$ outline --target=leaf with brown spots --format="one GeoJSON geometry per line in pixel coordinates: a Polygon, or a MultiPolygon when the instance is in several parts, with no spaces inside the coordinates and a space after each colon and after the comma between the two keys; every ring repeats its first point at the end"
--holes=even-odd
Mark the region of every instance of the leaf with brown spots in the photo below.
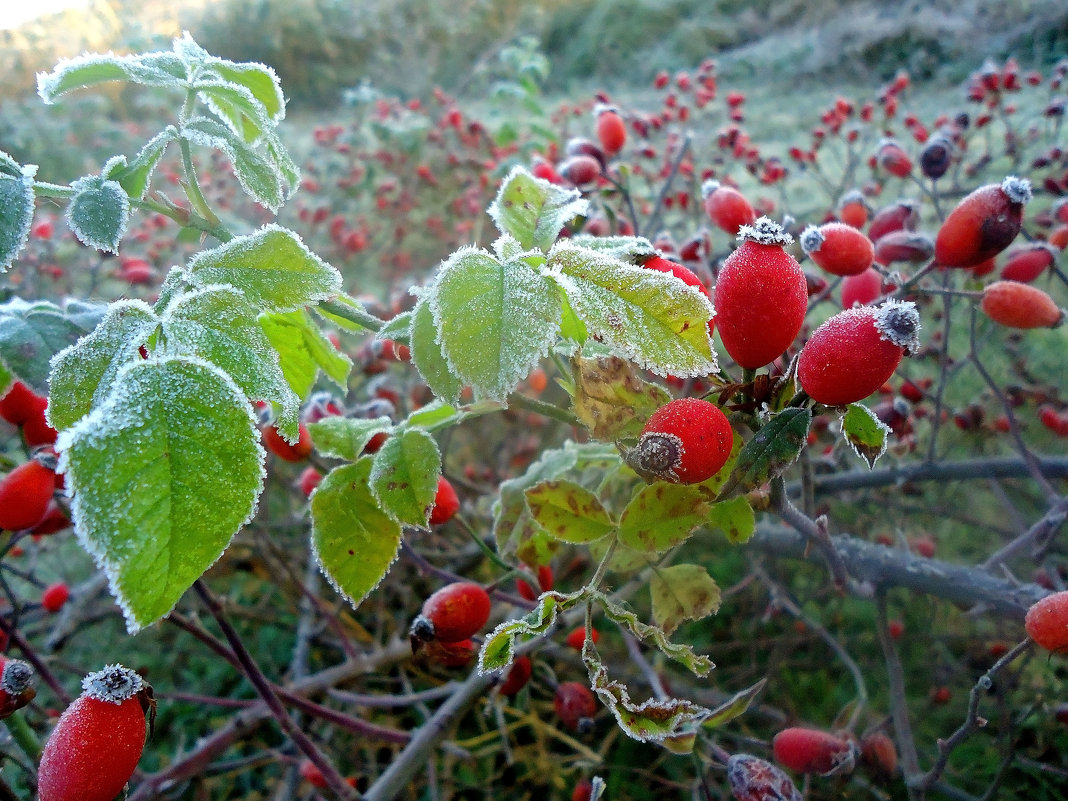
{"type": "Polygon", "coordinates": [[[708,505],[700,491],[693,486],[672,484],[665,482],[656,482],[640,489],[627,506],[620,519],[619,539],[622,544],[639,551],[659,553],[683,542],[705,521],[708,505]]]}
{"type": "Polygon", "coordinates": [[[633,364],[616,356],[592,358],[572,358],[574,385],[572,405],[574,412],[595,438],[605,441],[610,441],[639,436],[645,422],[654,411],[669,401],[671,397],[664,388],[642,379],[633,364]]]}
{"type": "Polygon", "coordinates": [[[716,613],[720,605],[720,589],[704,567],[696,564],[682,564],[656,570],[650,580],[653,621],[668,635],[672,634],[683,621],[700,619],[716,613]]]}
{"type": "Polygon", "coordinates": [[[616,526],[608,512],[594,494],[580,485],[564,480],[552,480],[539,483],[525,492],[527,504],[533,517],[554,539],[571,544],[583,544],[602,538],[614,530],[616,526]]]}
{"type": "Polygon", "coordinates": [[[435,498],[441,463],[439,451],[433,437],[419,429],[408,429],[390,436],[374,455],[369,479],[372,492],[384,511],[403,525],[426,526],[428,511],[435,498]]]}

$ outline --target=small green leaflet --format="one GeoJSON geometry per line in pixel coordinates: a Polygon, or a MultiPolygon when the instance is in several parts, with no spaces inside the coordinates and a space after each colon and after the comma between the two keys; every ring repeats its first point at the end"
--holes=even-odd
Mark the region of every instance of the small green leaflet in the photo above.
{"type": "Polygon", "coordinates": [[[437,341],[451,373],[474,389],[476,396],[502,401],[537,364],[555,342],[560,327],[561,311],[556,288],[550,280],[521,260],[502,262],[486,251],[468,247],[457,251],[443,263],[434,285],[428,290],[426,299],[432,312],[437,341]]]}
{"type": "Polygon", "coordinates": [[[555,591],[543,592],[535,609],[518,619],[507,621],[501,624],[486,637],[479,654],[478,667],[480,673],[488,673],[508,667],[513,660],[516,639],[521,636],[533,636],[543,634],[555,624],[559,614],[578,605],[588,596],[585,589],[569,594],[565,594],[555,591]]]}
{"type": "Polygon", "coordinates": [[[871,470],[877,460],[885,453],[891,429],[885,424],[867,407],[858,403],[849,404],[842,422],[842,433],[854,452],[865,461],[871,470]]]}
{"type": "Polygon", "coordinates": [[[0,272],[6,271],[26,243],[31,226],[34,208],[33,176],[37,167],[22,168],[9,156],[0,150],[0,272]]]}
{"type": "Polygon", "coordinates": [[[717,502],[710,505],[705,524],[710,528],[722,530],[732,544],[742,544],[748,541],[753,535],[755,531],[755,514],[748,500],[744,495],[726,500],[717,502]]]}
{"type": "Polygon", "coordinates": [[[688,645],[671,642],[661,627],[647,624],[639,620],[635,613],[612,601],[602,593],[598,592],[593,595],[594,600],[600,604],[609,619],[626,629],[643,642],[650,642],[666,656],[684,666],[696,675],[702,677],[706,676],[715,666],[709,658],[698,654],[688,645]]]}
{"type": "Polygon", "coordinates": [[[717,612],[720,605],[721,595],[719,587],[703,566],[694,564],[681,564],[654,570],[650,580],[653,622],[670,636],[684,620],[699,620],[717,612]]]}
{"type": "Polygon", "coordinates": [[[113,304],[99,324],[93,331],[59,352],[52,358],[49,384],[50,400],[47,413],[50,424],[61,431],[73,425],[109,396],[118,373],[125,365],[140,360],[138,350],[158,327],[160,320],[147,304],[139,300],[122,300],[113,304]]]}
{"type": "Polygon", "coordinates": [[[618,260],[631,264],[640,265],[657,254],[656,249],[649,240],[643,237],[623,236],[596,236],[588,234],[577,234],[569,238],[570,242],[577,246],[602,252],[618,260]]]}
{"type": "Polygon", "coordinates": [[[187,271],[198,285],[229,284],[244,292],[257,308],[280,313],[291,312],[340,294],[342,280],[339,272],[310,251],[297,234],[272,223],[247,236],[237,237],[218,247],[198,253],[188,261],[187,271]]]}
{"type": "Polygon", "coordinates": [[[130,204],[129,198],[122,186],[116,181],[97,176],[86,176],[73,182],[70,187],[77,192],[66,209],[66,219],[69,227],[82,243],[106,252],[116,252],[129,222],[130,204]]]}
{"type": "Polygon", "coordinates": [[[151,176],[171,141],[178,138],[178,129],[171,125],[147,142],[129,164],[123,156],[105,174],[106,178],[117,181],[130,198],[143,199],[147,193],[151,182],[151,176]]]}
{"type": "Polygon", "coordinates": [[[531,514],[536,522],[546,530],[554,539],[571,544],[587,543],[605,536],[615,530],[615,523],[597,497],[587,489],[575,483],[563,480],[552,480],[539,483],[525,492],[526,501],[531,514]]]}
{"type": "Polygon", "coordinates": [[[260,325],[278,356],[282,372],[288,384],[302,400],[308,397],[318,377],[320,369],[342,390],[347,390],[347,380],[352,364],[348,356],[337,350],[316,325],[307,310],[302,309],[282,314],[276,313],[263,313],[258,319],[260,325]]]}
{"type": "Polygon", "coordinates": [[[704,728],[715,728],[723,725],[735,719],[748,710],[755,697],[763,690],[767,682],[766,678],[760,680],[755,684],[737,693],[729,699],[712,710],[710,715],[702,724],[704,728]]]}
{"type": "Polygon", "coordinates": [[[310,499],[312,522],[311,542],[314,555],[322,571],[336,591],[355,607],[381,582],[395,559],[400,546],[402,530],[400,524],[380,509],[369,484],[372,459],[366,458],[352,464],[341,465],[326,475],[310,499]]]}
{"type": "Polygon", "coordinates": [[[372,492],[382,510],[404,525],[425,526],[435,497],[441,466],[441,457],[434,439],[423,430],[409,429],[389,437],[374,455],[369,480],[372,492]]]}
{"type": "Polygon", "coordinates": [[[536,178],[521,166],[517,166],[505,178],[495,199],[487,211],[501,233],[510,235],[516,239],[523,250],[537,249],[548,251],[567,222],[575,217],[587,213],[588,203],[577,190],[562,188],[542,179],[536,178]]]}
{"type": "Polygon", "coordinates": [[[266,155],[247,143],[227,125],[210,118],[199,116],[186,121],[179,132],[180,136],[195,145],[218,150],[224,154],[231,163],[239,182],[246,194],[271,211],[276,212],[296,188],[292,183],[293,176],[284,168],[268,149],[266,155]]]}
{"type": "Polygon", "coordinates": [[[652,484],[642,487],[628,504],[621,516],[619,526],[619,543],[636,550],[648,553],[660,553],[686,540],[706,519],[708,505],[701,492],[693,486],[656,481],[652,484]]]}
{"type": "Polygon", "coordinates": [[[790,407],[771,417],[742,449],[732,473],[719,495],[719,499],[727,499],[759,487],[780,475],[796,461],[805,445],[812,417],[811,410],[807,408],[790,407]]]}
{"type": "Polygon", "coordinates": [[[365,447],[376,433],[392,431],[392,421],[387,416],[370,419],[349,418],[340,416],[328,416],[307,426],[317,452],[324,457],[342,459],[354,462],[360,458],[365,447]]]}
{"type": "Polygon", "coordinates": [[[718,369],[707,324],[714,314],[713,306],[705,295],[668,274],[625,263],[607,254],[562,241],[554,246],[548,257],[547,273],[563,289],[574,312],[584,323],[590,334],[642,368],[664,376],[694,377],[708,375],[718,369]]]}
{"type": "Polygon", "coordinates": [[[62,453],[60,465],[73,498],[71,507],[78,539],[107,573],[112,592],[122,608],[128,628],[132,633],[168,614],[183,594],[221,555],[236,532],[252,518],[264,478],[264,453],[250,406],[233,380],[215,366],[191,357],[134,361],[119,372],[107,400],[60,435],[56,448],[62,453]]]}

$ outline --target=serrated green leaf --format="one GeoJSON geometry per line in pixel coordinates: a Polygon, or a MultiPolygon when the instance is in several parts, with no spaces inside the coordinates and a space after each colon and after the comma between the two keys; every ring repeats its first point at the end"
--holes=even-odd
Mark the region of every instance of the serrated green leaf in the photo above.
{"type": "Polygon", "coordinates": [[[195,83],[198,98],[237,136],[247,145],[254,146],[263,135],[273,127],[273,122],[269,119],[266,110],[252,94],[248,88],[223,81],[200,80],[195,83]]]}
{"type": "Polygon", "coordinates": [[[653,620],[669,637],[685,620],[699,620],[716,613],[720,607],[721,594],[718,585],[703,566],[694,564],[680,564],[655,570],[650,578],[650,589],[653,620]]]}
{"type": "Polygon", "coordinates": [[[525,169],[517,166],[505,178],[488,212],[501,233],[510,235],[516,239],[524,250],[537,249],[548,251],[555,241],[565,223],[571,219],[586,212],[588,204],[577,190],[562,188],[542,179],[536,178],[525,169]]]}
{"type": "Polygon", "coordinates": [[[198,285],[228,284],[244,292],[253,304],[266,310],[277,312],[290,312],[340,294],[342,280],[339,272],[310,251],[297,234],[276,225],[268,225],[249,235],[238,237],[218,247],[198,253],[189,260],[186,271],[198,285]]]}
{"type": "Polygon", "coordinates": [[[312,549],[321,569],[336,591],[355,607],[381,582],[395,559],[400,546],[402,530],[400,525],[379,508],[369,485],[371,459],[362,459],[356,463],[340,466],[328,473],[313,493],[310,500],[312,523],[312,549]]]}
{"type": "Polygon", "coordinates": [[[217,58],[207,58],[208,67],[225,80],[248,89],[257,102],[264,108],[269,119],[275,122],[280,121],[285,115],[285,101],[278,76],[272,68],[263,64],[252,62],[237,63],[217,58]]]}
{"type": "Polygon", "coordinates": [[[576,356],[571,359],[572,373],[574,379],[572,405],[575,414],[589,430],[594,438],[605,441],[612,441],[639,436],[647,420],[652,413],[672,398],[663,387],[643,380],[629,361],[613,356],[589,359],[576,356]]]}
{"type": "Polygon", "coordinates": [[[708,297],[669,274],[628,264],[603,253],[562,241],[549,252],[547,274],[561,285],[575,314],[582,319],[590,334],[639,366],[662,376],[694,377],[708,375],[718,369],[708,326],[714,312],[708,297]]]}
{"type": "Polygon", "coordinates": [[[648,553],[660,553],[686,540],[706,520],[708,504],[700,492],[689,485],[679,485],[659,481],[641,488],[623,511],[619,525],[619,541],[628,547],[648,553]]]}
{"type": "Polygon", "coordinates": [[[195,145],[220,151],[229,159],[240,184],[245,192],[257,202],[275,213],[295,187],[289,184],[287,177],[280,168],[276,159],[262,154],[224,124],[204,117],[196,117],[187,121],[180,130],[180,136],[195,145]]]}
{"type": "Polygon", "coordinates": [[[354,462],[360,458],[366,445],[375,434],[392,431],[393,425],[389,417],[379,417],[371,419],[358,419],[335,416],[327,416],[314,423],[309,423],[307,427],[315,448],[321,455],[331,458],[338,458],[354,462]]]}
{"type": "Polygon", "coordinates": [[[587,489],[570,481],[551,480],[541,482],[525,491],[526,502],[535,521],[555,539],[570,544],[584,544],[604,537],[615,529],[615,523],[598,498],[587,489]]]}
{"type": "Polygon", "coordinates": [[[719,499],[726,499],[759,487],[782,473],[797,460],[805,444],[812,416],[810,408],[790,407],[774,415],[753,437],[743,448],[730,477],[719,494],[719,499]]]}
{"type": "Polygon", "coordinates": [[[60,468],[73,495],[72,510],[78,539],[107,572],[112,593],[120,603],[131,633],[169,613],[184,592],[219,558],[235,533],[252,517],[264,478],[264,453],[251,409],[237,385],[220,369],[192,357],[133,362],[118,373],[109,399],[61,435],[56,446],[62,453],[60,468]]]}
{"type": "Polygon", "coordinates": [[[731,499],[717,502],[710,505],[706,522],[708,527],[721,530],[732,544],[742,544],[749,541],[755,532],[755,514],[749,502],[745,496],[739,496],[731,499]]]}
{"type": "Polygon", "coordinates": [[[230,375],[251,400],[262,400],[277,404],[281,409],[276,425],[280,432],[289,439],[296,441],[298,434],[300,400],[288,384],[282,371],[278,356],[257,320],[258,311],[243,293],[229,285],[210,285],[175,297],[161,316],[167,352],[197,356],[219,367],[230,375]]]}
{"type": "Polygon", "coordinates": [[[46,300],[30,303],[17,298],[0,305],[0,359],[15,376],[39,393],[46,392],[52,356],[73,343],[80,337],[92,330],[104,315],[106,308],[103,304],[96,305],[68,303],[71,313],[46,300]]]}
{"type": "Polygon", "coordinates": [[[6,271],[26,243],[32,222],[35,198],[32,178],[23,175],[13,176],[5,174],[0,176],[0,272],[6,271]]]}
{"type": "Polygon", "coordinates": [[[855,453],[867,463],[869,470],[873,468],[877,460],[885,453],[891,429],[879,419],[870,409],[859,403],[850,404],[842,420],[842,434],[855,453]]]}
{"type": "Polygon", "coordinates": [[[589,543],[588,548],[591,558],[596,564],[600,564],[608,555],[611,547],[611,554],[607,567],[608,571],[629,576],[652,565],[656,561],[655,557],[643,551],[635,550],[619,543],[617,538],[605,538],[589,543]]]}
{"type": "Polygon", "coordinates": [[[130,198],[143,199],[150,186],[152,174],[165,152],[169,144],[177,138],[177,129],[173,126],[168,126],[165,130],[155,136],[144,145],[132,162],[109,172],[105,177],[117,181],[130,198]]]}
{"type": "Polygon", "coordinates": [[[421,429],[409,429],[388,438],[374,455],[369,481],[372,491],[382,510],[402,524],[424,527],[435,497],[441,466],[440,452],[433,438],[421,429]]]}
{"type": "Polygon", "coordinates": [[[587,596],[586,590],[582,589],[570,594],[565,594],[555,591],[542,592],[535,609],[518,619],[505,621],[486,637],[479,654],[478,668],[481,673],[488,673],[508,667],[514,658],[514,651],[517,638],[521,636],[536,636],[545,633],[554,626],[559,615],[581,603],[587,596]]]}
{"type": "Polygon", "coordinates": [[[405,419],[406,426],[414,426],[429,430],[436,430],[440,428],[458,423],[467,417],[467,413],[438,399],[436,399],[414,411],[405,419]]]}
{"type": "Polygon", "coordinates": [[[606,616],[612,621],[625,628],[638,639],[644,642],[650,642],[668,657],[682,665],[698,676],[705,677],[716,665],[707,657],[696,654],[691,646],[678,643],[672,643],[661,628],[642,622],[635,613],[614,602],[602,593],[596,592],[593,597],[601,606],[606,616]]]}
{"type": "Polygon", "coordinates": [[[396,315],[388,321],[376,334],[376,338],[384,340],[387,339],[397,342],[410,345],[410,331],[414,314],[414,309],[408,311],[402,312],[396,315]]]}
{"type": "MultiPolygon", "coordinates": [[[[330,312],[321,305],[316,305],[315,310],[317,314],[342,330],[351,333],[360,333],[370,330],[347,318],[330,312]]],[[[333,303],[342,305],[350,308],[357,309],[362,313],[366,312],[364,305],[343,292],[332,299],[333,303]]],[[[405,337],[407,336],[407,325],[404,325],[405,337]]]]}
{"type": "Polygon", "coordinates": [[[70,187],[76,191],[66,210],[66,219],[69,227],[83,244],[108,252],[116,252],[129,222],[130,203],[129,198],[122,186],[116,181],[97,176],[86,176],[73,182],[70,187]]]}
{"type": "Polygon", "coordinates": [[[577,246],[601,252],[618,260],[629,264],[640,265],[657,254],[656,249],[649,240],[644,237],[624,236],[596,236],[588,234],[577,234],[569,238],[570,242],[577,246]]]}
{"type": "Polygon", "coordinates": [[[560,323],[560,308],[554,283],[521,261],[501,263],[489,252],[463,247],[454,253],[442,266],[432,292],[427,297],[437,334],[436,338],[450,371],[472,387],[476,396],[502,401],[539,362],[555,341],[560,323]]]}
{"type": "Polygon", "coordinates": [[[755,697],[764,689],[768,679],[762,679],[755,684],[737,693],[724,703],[711,710],[709,717],[702,724],[704,728],[717,728],[735,719],[748,710],[755,697]]]}
{"type": "Polygon", "coordinates": [[[60,96],[74,90],[92,87],[102,83],[114,81],[127,81],[149,86],[167,86],[180,88],[186,73],[181,61],[172,54],[164,53],[153,53],[136,56],[119,56],[109,54],[87,54],[71,59],[60,60],[51,73],[37,73],[38,94],[46,104],[54,103],[60,96]]]}
{"type": "Polygon", "coordinates": [[[412,313],[409,338],[412,362],[431,391],[439,398],[450,404],[458,404],[464,383],[450,368],[448,363],[437,340],[437,329],[430,306],[425,297],[421,297],[412,313]]]}
{"type": "Polygon", "coordinates": [[[109,396],[118,373],[125,365],[140,359],[138,349],[158,326],[159,319],[148,305],[138,300],[123,300],[113,304],[95,329],[52,357],[49,384],[50,401],[47,412],[49,423],[60,432],[73,425],[109,396]]]}
{"type": "Polygon", "coordinates": [[[347,388],[347,379],[352,366],[351,358],[336,349],[316,325],[307,311],[302,309],[287,313],[268,313],[260,315],[258,322],[278,355],[283,375],[291,388],[302,400],[308,397],[317,379],[320,369],[344,392],[347,388]]]}
{"type": "Polygon", "coordinates": [[[560,333],[561,338],[576,343],[581,346],[586,344],[588,339],[588,330],[585,323],[576,314],[569,301],[563,288],[558,289],[562,311],[560,333]]]}

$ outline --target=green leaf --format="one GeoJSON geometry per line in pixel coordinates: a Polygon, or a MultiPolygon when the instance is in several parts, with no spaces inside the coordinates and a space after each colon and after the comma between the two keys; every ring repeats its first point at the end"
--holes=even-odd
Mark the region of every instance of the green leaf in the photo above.
{"type": "Polygon", "coordinates": [[[25,245],[31,227],[34,209],[34,191],[32,174],[13,176],[4,173],[0,177],[0,272],[6,271],[12,262],[25,245]]]}
{"type": "Polygon", "coordinates": [[[198,80],[195,85],[198,98],[237,136],[247,145],[254,146],[262,136],[274,127],[264,108],[246,87],[236,85],[223,81],[198,80]]]}
{"type": "Polygon", "coordinates": [[[133,362],[118,373],[109,398],[59,437],[56,448],[62,452],[60,470],[66,473],[68,490],[73,493],[72,510],[78,539],[106,571],[112,592],[123,609],[129,631],[134,632],[170,612],[184,592],[219,558],[235,533],[252,517],[264,480],[264,454],[250,406],[235,383],[220,369],[192,357],[133,362]]]}
{"type": "Polygon", "coordinates": [[[719,499],[726,499],[759,487],[781,474],[797,460],[805,444],[812,416],[810,409],[790,407],[771,417],[742,449],[734,469],[719,495],[719,499]]]}
{"type": "Polygon", "coordinates": [[[694,564],[681,564],[655,570],[650,579],[653,622],[670,636],[683,621],[702,619],[718,612],[721,596],[719,587],[703,566],[694,564]]]}
{"type": "Polygon", "coordinates": [[[597,497],[587,489],[570,481],[552,480],[541,482],[525,491],[526,501],[533,519],[555,539],[570,544],[587,543],[605,536],[615,529],[615,523],[597,497]]]}
{"type": "Polygon", "coordinates": [[[552,282],[521,261],[499,262],[490,252],[462,247],[443,264],[429,299],[438,341],[450,371],[472,387],[478,396],[502,401],[539,362],[556,340],[561,312],[556,289],[552,282]]]}
{"type": "Polygon", "coordinates": [[[218,366],[230,375],[251,400],[264,400],[278,405],[282,408],[276,425],[287,438],[296,441],[298,434],[300,400],[288,384],[282,371],[278,356],[257,320],[258,311],[241,291],[227,285],[208,286],[174,297],[162,315],[163,334],[167,352],[197,356],[218,366]]]}
{"type": "Polygon", "coordinates": [[[314,423],[309,423],[307,427],[315,448],[322,456],[355,462],[360,458],[365,447],[375,434],[392,431],[393,425],[389,417],[379,417],[371,419],[360,419],[335,416],[327,416],[314,423]]]}
{"type": "Polygon", "coordinates": [[[386,322],[384,326],[376,333],[376,338],[384,340],[387,339],[397,342],[410,345],[410,331],[414,314],[414,309],[397,314],[386,322]]]}
{"type": "Polygon", "coordinates": [[[159,319],[149,306],[140,300],[123,300],[111,305],[104,317],[93,331],[59,352],[52,358],[49,385],[50,400],[47,412],[50,425],[61,431],[71,426],[108,398],[120,370],[128,364],[140,359],[139,350],[159,324],[159,319]]]}
{"type": "Polygon", "coordinates": [[[97,176],[87,176],[77,180],[70,185],[77,192],[67,207],[66,218],[68,225],[82,243],[106,252],[116,252],[129,222],[130,203],[129,198],[122,186],[116,181],[97,176]]]}
{"type": "Polygon", "coordinates": [[[186,270],[199,285],[228,284],[244,292],[255,306],[274,312],[290,312],[333,297],[341,292],[342,279],[340,273],[309,250],[296,233],[275,225],[268,225],[249,235],[238,237],[218,247],[198,253],[189,260],[186,270]]]}
{"type": "MultiPolygon", "coordinates": [[[[286,186],[289,181],[275,159],[261,153],[247,143],[224,124],[204,117],[195,117],[184,124],[179,132],[181,137],[198,146],[214,149],[223,153],[231,163],[239,182],[246,194],[271,211],[277,212],[287,197],[286,186]]],[[[290,190],[296,189],[290,184],[290,190]]]]}
{"type": "Polygon", "coordinates": [[[766,677],[750,687],[738,692],[727,701],[713,709],[703,724],[704,728],[717,728],[735,719],[748,710],[755,697],[763,690],[767,682],[766,677]]]}
{"type": "Polygon", "coordinates": [[[686,540],[706,520],[708,504],[699,491],[688,485],[679,485],[658,481],[640,489],[622,513],[619,526],[619,541],[628,547],[648,553],[660,553],[686,540]]]}
{"type": "Polygon", "coordinates": [[[224,80],[248,89],[258,104],[263,107],[271,121],[278,122],[285,116],[285,102],[279,78],[272,68],[261,63],[251,62],[236,63],[210,56],[207,60],[208,67],[224,80]]]}
{"type": "Polygon", "coordinates": [[[714,314],[711,302],[704,294],[676,279],[673,275],[627,264],[608,255],[562,241],[549,254],[547,274],[559,283],[576,315],[583,320],[590,334],[639,366],[657,374],[684,377],[704,376],[718,369],[707,324],[714,314]]]}
{"type": "Polygon", "coordinates": [[[12,384],[13,380],[13,376],[0,361],[0,398],[6,395],[12,384]]]}
{"type": "Polygon", "coordinates": [[[628,630],[635,637],[644,642],[650,642],[666,656],[684,666],[697,676],[703,677],[716,667],[708,657],[696,654],[691,646],[677,643],[672,643],[660,627],[650,625],[639,620],[635,613],[612,601],[604,593],[596,592],[593,597],[600,605],[609,619],[628,630]]]}
{"type": "Polygon", "coordinates": [[[625,236],[596,236],[588,234],[577,234],[569,238],[569,242],[577,246],[597,251],[623,262],[636,265],[640,265],[657,254],[656,249],[649,240],[643,237],[625,236]]]}
{"type": "Polygon", "coordinates": [[[537,607],[519,619],[510,620],[501,624],[486,637],[479,654],[478,669],[480,673],[488,673],[508,667],[514,658],[514,651],[517,638],[521,636],[536,636],[546,633],[554,626],[560,614],[576,606],[587,598],[587,591],[583,589],[570,594],[565,594],[555,591],[544,592],[539,598],[537,607]]]}
{"type": "Polygon", "coordinates": [[[372,492],[383,510],[403,525],[424,526],[435,498],[441,467],[440,453],[434,439],[423,430],[409,429],[389,437],[375,454],[369,479],[372,492]]]}
{"type": "Polygon", "coordinates": [[[109,172],[105,177],[117,181],[130,198],[143,199],[150,186],[152,174],[165,152],[168,145],[178,137],[178,130],[173,126],[169,126],[144,145],[132,162],[109,172]]]}
{"type": "Polygon", "coordinates": [[[663,387],[643,380],[630,362],[615,356],[590,359],[575,356],[571,362],[574,385],[572,408],[594,438],[605,441],[612,441],[639,436],[646,422],[653,412],[672,398],[663,387]]]}
{"type": "Polygon", "coordinates": [[[369,485],[371,459],[362,459],[354,464],[341,465],[326,475],[310,499],[312,522],[311,540],[313,552],[324,574],[338,593],[355,607],[380,583],[395,560],[400,546],[402,530],[400,525],[379,508],[369,485]]]}
{"type": "Polygon", "coordinates": [[[310,315],[304,309],[282,314],[276,313],[261,314],[258,322],[278,355],[282,372],[288,384],[301,399],[307,398],[316,381],[320,369],[343,391],[347,391],[347,382],[352,363],[348,356],[337,350],[315,324],[310,315]]]}
{"type": "Polygon", "coordinates": [[[152,53],[139,56],[118,56],[110,54],[87,54],[71,59],[60,60],[51,73],[37,73],[38,94],[46,104],[52,104],[61,96],[71,91],[113,81],[126,81],[151,86],[181,87],[186,73],[181,61],[172,54],[164,53],[152,53]]]}
{"type": "Polygon", "coordinates": [[[458,404],[464,382],[452,372],[437,340],[437,329],[430,306],[425,297],[421,297],[412,313],[409,337],[412,361],[427,385],[436,396],[451,404],[458,404]]]}
{"type": "MultiPolygon", "coordinates": [[[[322,305],[318,305],[314,308],[317,314],[342,330],[351,333],[362,333],[369,330],[347,318],[334,314],[327,310],[322,305]]],[[[332,299],[333,303],[354,309],[358,309],[360,313],[365,313],[366,309],[359,301],[342,292],[332,299]]],[[[407,323],[404,327],[406,337],[407,323]]],[[[406,318],[408,313],[402,314],[406,318]]]]}
{"type": "Polygon", "coordinates": [[[577,190],[563,188],[535,177],[522,167],[517,166],[507,175],[488,211],[501,234],[509,234],[519,242],[523,250],[537,249],[548,251],[555,241],[565,223],[577,216],[586,213],[588,204],[577,190]]]}
{"type": "Polygon", "coordinates": [[[714,503],[710,505],[706,523],[708,527],[721,530],[732,544],[742,544],[748,541],[755,532],[755,514],[745,495],[734,498],[714,503]]]}
{"type": "Polygon", "coordinates": [[[871,470],[879,458],[885,453],[891,429],[880,420],[870,409],[859,403],[849,405],[842,422],[842,434],[855,453],[864,460],[871,470]]]}
{"type": "Polygon", "coordinates": [[[451,405],[445,403],[437,398],[424,406],[412,412],[405,420],[406,426],[416,426],[428,430],[434,430],[459,423],[468,416],[468,412],[462,411],[451,405]]]}
{"type": "Polygon", "coordinates": [[[48,301],[29,303],[17,298],[0,305],[0,359],[11,373],[38,392],[46,393],[51,357],[73,343],[80,337],[92,330],[104,315],[106,308],[103,304],[93,305],[69,301],[65,310],[48,301]]]}

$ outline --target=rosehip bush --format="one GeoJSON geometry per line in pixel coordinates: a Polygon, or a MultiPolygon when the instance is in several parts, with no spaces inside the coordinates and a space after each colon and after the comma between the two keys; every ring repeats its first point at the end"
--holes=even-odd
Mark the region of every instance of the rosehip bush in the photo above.
{"type": "Polygon", "coordinates": [[[1030,796],[1067,769],[1068,737],[1051,702],[1065,691],[1056,656],[1036,660],[1033,645],[1063,651],[1065,429],[1062,219],[1068,164],[1057,138],[1068,62],[1026,81],[1013,63],[985,65],[966,90],[978,113],[925,114],[904,71],[867,100],[836,96],[782,151],[759,140],[759,102],[742,90],[722,91],[715,61],[653,81],[654,108],[602,93],[548,113],[529,79],[518,83],[527,111],[504,123],[444,93],[405,100],[354,89],[341,120],[318,123],[296,158],[282,140],[287,101],[271,67],[214,57],[185,34],[163,53],[83,55],[39,76],[39,95],[59,113],[73,92],[119,81],[173,99],[178,110],[140,142],[68,183],[49,182],[49,169],[0,152],[0,260],[10,279],[0,309],[0,604],[4,657],[5,795],[48,798],[317,796],[347,799],[523,793],[540,797],[637,797],[636,764],[648,797],[800,798],[789,771],[805,773],[806,798],[827,799],[876,789],[890,798],[1030,796]],[[84,662],[115,654],[147,674],[108,666],[73,701],[69,686],[84,662]]]}

